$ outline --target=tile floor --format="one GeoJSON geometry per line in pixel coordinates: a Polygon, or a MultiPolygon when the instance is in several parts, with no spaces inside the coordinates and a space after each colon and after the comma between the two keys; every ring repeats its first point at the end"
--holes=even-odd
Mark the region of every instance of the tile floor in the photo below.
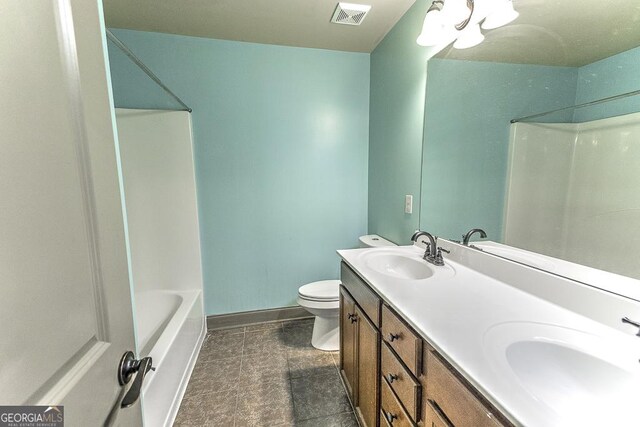
{"type": "Polygon", "coordinates": [[[210,331],[206,337],[175,422],[175,426],[202,426],[231,427],[258,426],[317,427],[354,427],[358,425],[340,379],[338,370],[339,354],[319,351],[311,347],[312,319],[267,323],[232,329],[210,331]]]}

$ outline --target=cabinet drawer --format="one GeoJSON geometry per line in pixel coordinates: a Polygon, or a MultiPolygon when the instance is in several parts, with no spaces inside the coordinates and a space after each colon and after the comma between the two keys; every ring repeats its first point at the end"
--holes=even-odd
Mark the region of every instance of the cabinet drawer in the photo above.
{"type": "Polygon", "coordinates": [[[427,401],[426,407],[425,422],[425,427],[453,427],[453,425],[443,416],[439,410],[433,406],[432,402],[427,401]]]}
{"type": "Polygon", "coordinates": [[[382,344],[381,373],[395,393],[403,405],[414,422],[420,421],[418,412],[420,400],[420,385],[413,377],[397,358],[389,348],[387,344],[382,344]]]}
{"type": "Polygon", "coordinates": [[[428,351],[427,355],[426,368],[426,389],[427,399],[431,400],[439,407],[450,422],[457,427],[494,427],[503,425],[495,418],[493,413],[481,403],[480,398],[464,384],[435,351],[428,351]]]}
{"type": "Polygon", "coordinates": [[[380,315],[381,299],[358,277],[343,261],[341,264],[341,280],[343,285],[349,292],[356,302],[362,309],[365,314],[369,317],[376,327],[379,327],[380,323],[380,315]]]}
{"type": "Polygon", "coordinates": [[[416,377],[420,375],[422,355],[422,339],[416,334],[393,312],[387,306],[383,306],[382,311],[382,325],[381,329],[383,338],[394,350],[409,369],[416,377]]]}
{"type": "Polygon", "coordinates": [[[380,415],[380,426],[403,427],[414,427],[415,425],[409,416],[404,410],[399,402],[394,395],[385,379],[381,379],[381,392],[380,415]]]}

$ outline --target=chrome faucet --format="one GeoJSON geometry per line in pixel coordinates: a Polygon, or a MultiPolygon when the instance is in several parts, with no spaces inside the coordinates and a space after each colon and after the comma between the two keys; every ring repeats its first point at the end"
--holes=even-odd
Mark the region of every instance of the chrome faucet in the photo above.
{"type": "Polygon", "coordinates": [[[466,246],[469,246],[469,242],[472,235],[476,233],[480,233],[480,237],[482,238],[486,238],[487,236],[486,232],[484,230],[477,228],[473,228],[475,229],[472,229],[464,235],[462,237],[463,239],[462,244],[466,246]]]}
{"type": "Polygon", "coordinates": [[[636,335],[640,337],[640,326],[640,322],[635,321],[627,317],[625,317],[621,319],[623,323],[629,324],[636,327],[637,328],[639,328],[639,329],[636,335]]]}
{"type": "Polygon", "coordinates": [[[417,242],[419,237],[425,236],[429,239],[429,243],[426,243],[426,249],[424,254],[423,259],[433,264],[436,257],[436,238],[429,233],[424,231],[416,230],[416,231],[411,238],[412,242],[417,242]]]}

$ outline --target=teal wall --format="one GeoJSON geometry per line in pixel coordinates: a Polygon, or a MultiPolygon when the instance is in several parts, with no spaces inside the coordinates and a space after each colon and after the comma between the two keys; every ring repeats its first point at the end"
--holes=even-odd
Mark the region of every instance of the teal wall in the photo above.
{"type": "MultiPolygon", "coordinates": [[[[576,104],[583,103],[632,91],[640,90],[640,47],[638,47],[579,68],[576,100],[576,104]]],[[[575,122],[581,122],[632,113],[640,111],[640,95],[636,96],[575,110],[574,117],[575,122]]]]}
{"type": "Polygon", "coordinates": [[[573,104],[576,96],[577,68],[452,60],[432,58],[428,63],[427,92],[425,123],[425,137],[422,184],[421,228],[439,236],[459,240],[462,234],[472,228],[479,227],[485,230],[491,240],[501,240],[508,157],[510,120],[516,118],[573,104]]]}
{"type": "Polygon", "coordinates": [[[408,244],[410,237],[419,224],[421,163],[422,154],[424,103],[427,59],[433,54],[433,50],[418,46],[415,41],[420,31],[429,2],[417,1],[407,12],[371,54],[371,86],[369,163],[369,232],[378,234],[399,244],[408,244]],[[404,214],[404,198],[408,193],[414,196],[413,214],[404,214]]]}
{"type": "MultiPolygon", "coordinates": [[[[214,40],[163,34],[117,30],[116,34],[177,94],[193,108],[193,127],[203,260],[206,311],[208,315],[294,305],[298,287],[306,282],[339,277],[339,260],[335,250],[357,246],[357,237],[366,232],[367,214],[369,75],[369,54],[363,54],[214,40]]],[[[163,109],[172,102],[152,90],[143,89],[144,78],[110,45],[110,58],[116,106],[163,109]]]]}

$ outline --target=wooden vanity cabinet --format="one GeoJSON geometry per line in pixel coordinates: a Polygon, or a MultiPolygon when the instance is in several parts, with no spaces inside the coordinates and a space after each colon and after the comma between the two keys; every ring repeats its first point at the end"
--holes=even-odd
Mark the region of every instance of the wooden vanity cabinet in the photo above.
{"type": "Polygon", "coordinates": [[[341,346],[340,367],[341,375],[362,427],[406,426],[415,427],[512,427],[511,423],[499,412],[452,366],[411,328],[401,315],[382,302],[381,298],[346,264],[341,264],[340,312],[341,346]]]}
{"type": "Polygon", "coordinates": [[[483,427],[491,427],[510,426],[511,424],[485,399],[434,349],[428,348],[424,355],[425,363],[425,376],[424,380],[425,400],[423,407],[427,408],[425,412],[431,411],[430,415],[432,419],[427,421],[427,426],[431,426],[431,423],[438,426],[446,421],[445,425],[483,427]]]}
{"type": "Polygon", "coordinates": [[[342,284],[340,291],[340,327],[341,339],[340,372],[350,398],[360,422],[363,427],[378,427],[380,350],[380,332],[378,328],[381,300],[356,274],[343,263],[341,272],[342,284]]]}
{"type": "Polygon", "coordinates": [[[425,417],[424,426],[427,427],[454,427],[446,418],[437,407],[435,407],[433,403],[429,401],[426,401],[425,412],[425,417]]]}
{"type": "Polygon", "coordinates": [[[380,422],[381,426],[402,427],[415,427],[415,424],[403,407],[402,402],[393,391],[386,380],[381,380],[381,397],[380,422]]]}
{"type": "Polygon", "coordinates": [[[416,376],[420,375],[422,367],[422,338],[416,333],[405,323],[403,319],[388,307],[385,304],[382,309],[382,324],[381,328],[383,340],[394,352],[412,374],[416,376]]]}
{"type": "Polygon", "coordinates": [[[350,398],[354,404],[357,400],[357,387],[356,366],[357,362],[356,355],[357,333],[357,320],[354,300],[342,286],[340,289],[340,360],[341,374],[350,398]]]}
{"type": "Polygon", "coordinates": [[[357,364],[358,376],[358,401],[357,408],[362,424],[368,427],[376,427],[378,418],[380,349],[380,332],[364,314],[356,306],[356,313],[358,317],[358,343],[357,347],[358,351],[358,360],[357,364]]]}

